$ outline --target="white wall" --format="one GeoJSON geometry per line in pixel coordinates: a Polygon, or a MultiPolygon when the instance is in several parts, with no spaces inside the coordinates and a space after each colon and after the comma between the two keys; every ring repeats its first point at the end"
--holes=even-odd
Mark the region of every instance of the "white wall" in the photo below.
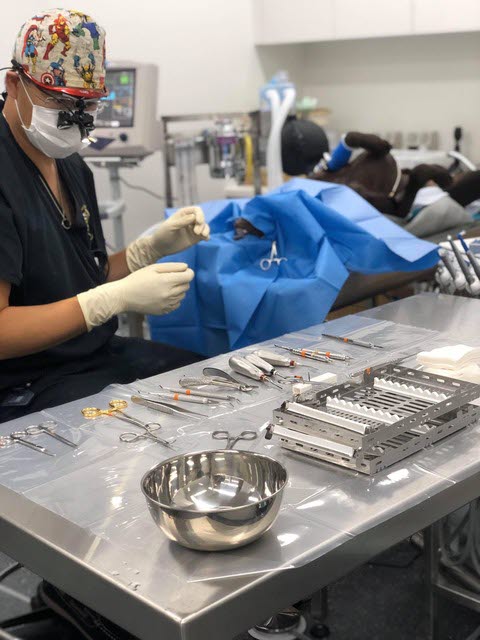
{"type": "Polygon", "coordinates": [[[476,162],[480,162],[480,38],[478,33],[405,37],[310,44],[304,46],[304,60],[302,82],[305,93],[318,97],[321,104],[333,110],[332,125],[342,131],[353,129],[384,132],[395,130],[407,131],[439,130],[442,148],[452,148],[452,129],[459,124],[464,128],[466,143],[464,149],[476,162]]]}

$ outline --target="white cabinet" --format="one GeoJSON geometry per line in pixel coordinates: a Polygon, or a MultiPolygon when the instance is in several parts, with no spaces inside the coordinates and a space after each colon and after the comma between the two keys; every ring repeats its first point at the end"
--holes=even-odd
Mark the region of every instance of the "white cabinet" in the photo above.
{"type": "Polygon", "coordinates": [[[427,33],[444,33],[480,30],[480,0],[413,0],[414,6],[414,14],[413,31],[418,34],[427,33]]]}
{"type": "Polygon", "coordinates": [[[253,13],[256,44],[271,44],[312,42],[421,34],[472,31],[480,31],[480,0],[251,0],[253,7],[253,13]]]}
{"type": "Polygon", "coordinates": [[[312,42],[326,40],[332,40],[334,36],[334,13],[333,8],[335,0],[252,0],[253,4],[255,29],[255,44],[273,44],[303,42],[312,42]]]}
{"type": "Polygon", "coordinates": [[[336,39],[348,39],[405,35],[410,34],[412,30],[412,0],[335,0],[335,25],[336,39]]]}

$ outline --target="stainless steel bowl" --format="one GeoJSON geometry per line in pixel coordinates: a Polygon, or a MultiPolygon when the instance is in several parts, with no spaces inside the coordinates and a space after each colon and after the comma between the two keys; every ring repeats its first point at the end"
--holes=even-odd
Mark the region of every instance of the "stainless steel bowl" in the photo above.
{"type": "Polygon", "coordinates": [[[257,539],[271,527],[277,517],[288,476],[285,468],[272,458],[251,452],[230,450],[212,450],[175,456],[159,464],[144,475],[141,484],[151,514],[158,527],[171,539],[186,547],[197,550],[217,551],[243,546],[257,539]]]}

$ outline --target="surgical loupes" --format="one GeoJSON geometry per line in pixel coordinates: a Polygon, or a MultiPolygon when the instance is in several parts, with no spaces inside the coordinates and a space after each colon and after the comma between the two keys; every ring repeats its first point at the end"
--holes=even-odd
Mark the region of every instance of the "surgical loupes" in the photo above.
{"type": "Polygon", "coordinates": [[[229,364],[233,371],[252,379],[264,382],[268,382],[277,388],[282,389],[281,385],[274,382],[260,369],[251,362],[240,356],[232,356],[229,360],[229,364]]]}

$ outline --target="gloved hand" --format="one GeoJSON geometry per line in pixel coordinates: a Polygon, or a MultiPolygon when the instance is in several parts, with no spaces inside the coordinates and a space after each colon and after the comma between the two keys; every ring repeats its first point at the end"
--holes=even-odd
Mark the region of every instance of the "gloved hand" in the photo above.
{"type": "Polygon", "coordinates": [[[146,314],[164,315],[177,309],[184,298],[195,273],[184,263],[163,263],[150,265],[135,272],[120,280],[101,285],[77,295],[77,299],[83,312],[88,331],[95,327],[103,324],[115,315],[123,312],[130,311],[146,314]]]}
{"type": "Polygon", "coordinates": [[[180,209],[162,223],[152,235],[138,239],[127,246],[126,257],[128,268],[133,272],[148,265],[152,264],[164,256],[175,254],[188,248],[203,240],[209,240],[210,234],[210,228],[206,222],[201,208],[192,206],[180,209]]]}

